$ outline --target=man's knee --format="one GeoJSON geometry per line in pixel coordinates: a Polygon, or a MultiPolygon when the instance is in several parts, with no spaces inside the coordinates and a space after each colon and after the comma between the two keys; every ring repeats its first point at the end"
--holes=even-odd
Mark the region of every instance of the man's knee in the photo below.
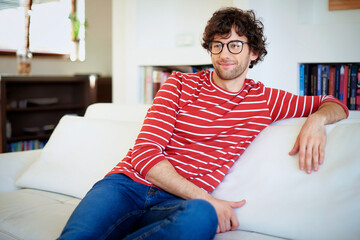
{"type": "Polygon", "coordinates": [[[191,211],[190,217],[190,221],[193,223],[192,227],[197,228],[200,232],[202,228],[205,231],[214,231],[215,233],[218,224],[218,220],[216,212],[214,207],[208,202],[204,200],[198,199],[194,199],[188,201],[186,208],[191,211]]]}

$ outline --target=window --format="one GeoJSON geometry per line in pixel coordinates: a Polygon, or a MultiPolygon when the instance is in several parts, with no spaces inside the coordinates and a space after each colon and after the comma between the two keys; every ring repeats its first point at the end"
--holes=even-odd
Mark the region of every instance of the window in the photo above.
{"type": "Polygon", "coordinates": [[[84,0],[0,0],[0,22],[5,24],[0,24],[0,51],[15,52],[28,49],[33,53],[69,55],[73,61],[77,59],[85,60],[85,39],[85,7],[84,0]],[[77,21],[79,28],[78,34],[74,39],[72,35],[74,21],[77,21]],[[71,16],[76,17],[71,20],[71,16]]]}

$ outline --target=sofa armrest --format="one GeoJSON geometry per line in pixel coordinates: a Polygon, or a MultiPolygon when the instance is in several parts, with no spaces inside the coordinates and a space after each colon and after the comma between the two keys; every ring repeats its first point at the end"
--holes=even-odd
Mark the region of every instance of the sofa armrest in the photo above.
{"type": "Polygon", "coordinates": [[[15,185],[16,180],[32,163],[40,157],[41,150],[33,150],[29,151],[5,153],[0,154],[0,192],[4,192],[11,191],[18,189],[15,185]]]}

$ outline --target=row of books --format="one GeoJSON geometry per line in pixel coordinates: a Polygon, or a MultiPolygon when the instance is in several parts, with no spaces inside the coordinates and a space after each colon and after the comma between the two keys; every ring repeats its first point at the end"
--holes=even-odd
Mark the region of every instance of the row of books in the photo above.
{"type": "Polygon", "coordinates": [[[213,69],[211,65],[202,65],[200,66],[166,66],[162,67],[152,66],[145,66],[140,69],[140,75],[142,92],[144,92],[143,96],[141,96],[140,102],[147,104],[151,104],[156,94],[160,88],[169,77],[173,71],[177,71],[187,73],[194,73],[200,71],[209,70],[213,69]]]}
{"type": "Polygon", "coordinates": [[[25,151],[29,150],[42,149],[45,145],[47,141],[48,140],[29,140],[27,141],[20,141],[8,143],[8,152],[14,152],[25,151]]]}
{"type": "Polygon", "coordinates": [[[349,64],[300,64],[300,95],[305,96],[330,95],[334,96],[345,104],[351,110],[360,110],[360,64],[354,63],[349,64]]]}

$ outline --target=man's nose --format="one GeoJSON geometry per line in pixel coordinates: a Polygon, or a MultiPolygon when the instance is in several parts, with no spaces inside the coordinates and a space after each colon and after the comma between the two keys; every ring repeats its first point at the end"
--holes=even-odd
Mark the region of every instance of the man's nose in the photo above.
{"type": "Polygon", "coordinates": [[[233,54],[229,51],[229,50],[227,46],[228,45],[224,45],[219,57],[223,58],[227,58],[229,56],[233,54]]]}

